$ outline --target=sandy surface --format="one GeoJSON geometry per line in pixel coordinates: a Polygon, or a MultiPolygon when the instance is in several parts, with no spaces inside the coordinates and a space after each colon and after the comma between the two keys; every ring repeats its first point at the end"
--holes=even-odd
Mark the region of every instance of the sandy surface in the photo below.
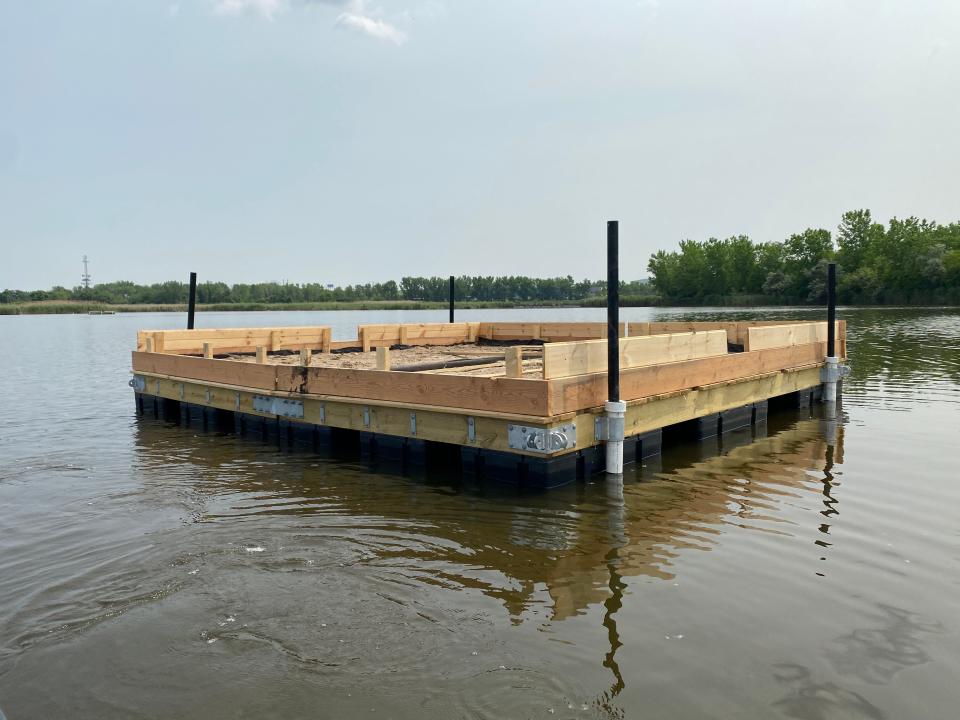
{"type": "MultiPolygon", "coordinates": [[[[504,348],[495,346],[480,346],[473,344],[446,346],[413,346],[401,349],[394,349],[390,351],[391,367],[398,367],[423,363],[485,357],[500,358],[486,365],[429,370],[423,372],[494,377],[505,375],[504,348]]],[[[351,369],[374,369],[376,365],[376,351],[366,352],[324,353],[314,352],[311,357],[310,367],[329,367],[351,369]]],[[[542,346],[523,346],[524,356],[535,355],[539,357],[524,360],[524,377],[542,377],[542,346]]],[[[267,360],[268,364],[300,365],[300,352],[268,353],[267,360]]],[[[256,362],[255,356],[251,354],[229,354],[224,358],[242,362],[256,362]]]]}

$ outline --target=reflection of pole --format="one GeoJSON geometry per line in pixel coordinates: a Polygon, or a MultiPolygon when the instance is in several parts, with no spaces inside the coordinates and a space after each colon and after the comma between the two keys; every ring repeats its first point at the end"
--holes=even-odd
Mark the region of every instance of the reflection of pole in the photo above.
{"type": "Polygon", "coordinates": [[[603,666],[611,670],[614,677],[614,682],[607,694],[607,699],[614,697],[624,689],[625,683],[615,658],[616,652],[621,645],[615,615],[623,605],[623,592],[626,587],[618,570],[620,548],[626,547],[628,543],[625,521],[626,510],[624,500],[622,482],[613,483],[608,480],[607,484],[608,510],[608,526],[611,534],[612,546],[605,558],[608,574],[608,586],[611,594],[604,603],[603,625],[607,629],[609,649],[604,658],[603,666]]]}

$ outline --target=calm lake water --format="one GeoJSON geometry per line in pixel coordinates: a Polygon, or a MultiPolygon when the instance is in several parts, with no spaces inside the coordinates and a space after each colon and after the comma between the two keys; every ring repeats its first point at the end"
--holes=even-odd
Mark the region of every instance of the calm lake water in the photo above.
{"type": "MultiPolygon", "coordinates": [[[[10,720],[26,718],[870,718],[955,718],[960,696],[960,310],[846,310],[852,368],[838,423],[800,412],[772,415],[766,431],[711,444],[675,448],[627,474],[621,498],[600,479],[533,496],[491,486],[464,486],[451,476],[419,480],[373,473],[361,463],[279,452],[268,445],[137,419],[127,379],[137,329],[182,327],[183,315],[0,316],[0,707],[10,720]]],[[[351,337],[357,322],[443,320],[444,312],[199,314],[201,326],[333,324],[335,337],[351,337]]],[[[744,312],[624,309],[624,319],[810,318],[809,309],[744,312]]],[[[600,320],[604,310],[462,311],[458,319],[600,320]]]]}

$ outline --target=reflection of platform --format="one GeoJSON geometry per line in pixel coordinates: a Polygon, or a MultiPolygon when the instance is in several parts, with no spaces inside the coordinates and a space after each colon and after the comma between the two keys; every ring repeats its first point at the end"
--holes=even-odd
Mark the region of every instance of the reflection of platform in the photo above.
{"type": "MultiPolygon", "coordinates": [[[[332,342],[329,328],[284,328],[140,332],[133,364],[138,411],[187,423],[197,422],[250,435],[278,435],[314,447],[339,442],[362,445],[370,455],[414,466],[427,463],[433,454],[448,462],[454,447],[464,472],[479,477],[512,482],[531,487],[553,487],[603,470],[603,404],[606,398],[605,341],[585,339],[600,336],[606,327],[600,323],[452,323],[442,324],[359,326],[357,340],[332,342]],[[455,347],[473,357],[397,367],[391,364],[390,351],[455,347]]],[[[700,440],[762,422],[770,399],[808,406],[820,382],[826,323],[638,323],[623,327],[620,343],[620,397],[627,402],[625,461],[659,453],[662,432],[700,440]]],[[[838,336],[842,353],[846,329],[840,322],[838,336]]]]}
{"type": "Polygon", "coordinates": [[[137,422],[137,450],[145,457],[141,468],[147,481],[167,482],[171,451],[198,471],[187,473],[201,495],[249,493],[270,503],[257,513],[297,513],[308,526],[312,506],[322,515],[334,504],[343,517],[376,518],[429,526],[431,536],[443,540],[417,550],[419,572],[441,572],[445,582],[478,589],[501,602],[515,618],[549,598],[549,619],[562,620],[610,597],[611,562],[619,578],[641,576],[670,580],[674,559],[686,550],[710,550],[717,528],[732,518],[737,522],[785,494],[794,493],[811,483],[810,470],[822,468],[829,455],[841,461],[842,427],[835,447],[828,445],[821,422],[807,410],[773,414],[767,427],[744,431],[752,436],[748,445],[740,433],[722,435],[710,444],[722,454],[707,455],[705,444],[687,443],[668,447],[653,463],[663,469],[635,464],[621,496],[609,496],[607,483],[574,484],[550,493],[495,493],[496,485],[463,493],[435,492],[436,486],[464,489],[459,470],[433,466],[423,472],[424,483],[384,474],[371,478],[358,448],[346,461],[324,462],[318,471],[313,460],[300,453],[276,455],[272,462],[264,462],[264,446],[245,441],[176,432],[164,423],[146,419],[137,422]],[[241,467],[243,474],[224,469],[241,467]]]}

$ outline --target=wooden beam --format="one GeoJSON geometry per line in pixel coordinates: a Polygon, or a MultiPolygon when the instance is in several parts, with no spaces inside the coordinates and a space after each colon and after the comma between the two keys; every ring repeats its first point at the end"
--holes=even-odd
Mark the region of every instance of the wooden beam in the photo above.
{"type": "Polygon", "coordinates": [[[389,371],[391,366],[390,354],[390,350],[388,346],[380,346],[376,348],[376,369],[382,371],[389,371]]]}
{"type": "MultiPolygon", "coordinates": [[[[793,370],[773,372],[733,381],[723,382],[681,392],[664,393],[628,403],[625,421],[625,435],[629,437],[667,426],[761,401],[791,392],[820,385],[819,366],[793,370]]],[[[577,447],[582,448],[595,444],[594,420],[598,416],[596,412],[579,414],[575,421],[577,432],[577,447]]]]}
{"type": "Polygon", "coordinates": [[[311,362],[311,350],[307,348],[300,349],[300,365],[305,366],[309,366],[311,362]]]}
{"type": "MultiPolygon", "coordinates": [[[[776,347],[789,347],[813,343],[826,342],[828,327],[826,322],[804,322],[798,323],[748,327],[746,333],[745,350],[758,350],[776,347]]],[[[836,325],[838,339],[841,335],[841,326],[839,321],[836,325]]]]}
{"type": "Polygon", "coordinates": [[[264,346],[256,346],[256,361],[258,364],[262,364],[266,363],[266,351],[264,346]]]}
{"type": "MultiPolygon", "coordinates": [[[[775,371],[822,363],[825,356],[826,343],[815,343],[801,346],[751,351],[622,370],[620,379],[622,399],[627,401],[664,393],[696,388],[713,383],[731,381],[775,371]]],[[[605,372],[548,380],[548,416],[602,406],[606,399],[607,385],[605,372]]]]}
{"type": "Polygon", "coordinates": [[[321,352],[325,353],[329,353],[331,349],[332,334],[332,330],[329,326],[323,329],[321,341],[321,352]]]}
{"type": "Polygon", "coordinates": [[[261,389],[275,390],[277,384],[276,366],[217,359],[209,360],[197,357],[135,351],[132,356],[132,365],[134,372],[154,374],[261,389]]]}
{"type": "Polygon", "coordinates": [[[270,418],[277,416],[255,410],[253,406],[253,396],[264,394],[292,398],[302,401],[304,406],[304,423],[378,433],[400,437],[414,437],[411,431],[410,412],[416,411],[416,438],[462,446],[496,450],[535,457],[545,457],[540,453],[513,449],[509,445],[508,424],[519,422],[533,426],[545,426],[545,419],[519,415],[506,415],[422,406],[412,404],[380,403],[368,400],[322,397],[265,391],[252,392],[247,390],[144,373],[152,395],[160,384],[158,396],[204,406],[270,418]]]}
{"type": "Polygon", "coordinates": [[[518,346],[507,347],[505,353],[505,371],[507,377],[515,378],[519,378],[523,376],[522,348],[518,346]]]}
{"type": "Polygon", "coordinates": [[[154,339],[151,337],[145,337],[145,351],[150,353],[154,352],[154,339]]]}
{"type": "Polygon", "coordinates": [[[448,407],[487,410],[494,412],[547,416],[547,384],[544,380],[534,379],[435,374],[431,373],[402,373],[389,371],[312,367],[305,369],[282,365],[273,365],[277,379],[277,390],[331,396],[340,396],[448,407]]]}
{"type": "Polygon", "coordinates": [[[205,341],[202,346],[203,350],[203,357],[209,359],[213,359],[213,352],[211,343],[205,341]]]}
{"type": "Polygon", "coordinates": [[[153,337],[155,351],[186,354],[200,354],[204,343],[209,343],[215,353],[252,352],[257,345],[263,345],[273,350],[282,348],[298,350],[304,347],[312,349],[320,347],[324,334],[330,331],[328,327],[291,327],[283,328],[210,329],[152,331],[142,331],[138,333],[137,350],[144,350],[146,337],[153,337]]]}
{"type": "MultiPolygon", "coordinates": [[[[697,358],[727,354],[727,333],[723,330],[704,331],[642,336],[621,339],[619,343],[620,368],[624,369],[697,358]]],[[[607,364],[607,340],[591,340],[578,342],[548,343],[543,347],[544,378],[549,379],[601,372],[605,371],[607,364]]]]}

